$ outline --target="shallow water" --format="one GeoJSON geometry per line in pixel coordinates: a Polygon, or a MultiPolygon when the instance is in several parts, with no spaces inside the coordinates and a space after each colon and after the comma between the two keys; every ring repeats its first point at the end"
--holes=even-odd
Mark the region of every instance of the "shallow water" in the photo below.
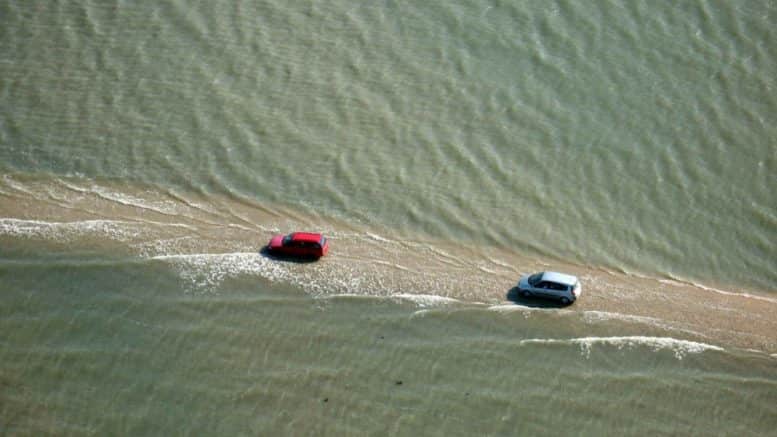
{"type": "Polygon", "coordinates": [[[511,304],[486,305],[416,296],[333,295],[314,297],[264,279],[242,275],[224,280],[217,293],[189,293],[175,269],[155,260],[140,262],[116,258],[87,263],[83,259],[24,263],[2,273],[13,291],[6,291],[2,322],[5,337],[3,351],[3,411],[5,429],[11,432],[97,434],[237,433],[412,434],[487,434],[548,433],[573,428],[587,434],[601,434],[616,429],[632,434],[689,434],[706,433],[768,435],[774,428],[774,358],[764,354],[669,337],[662,328],[570,310],[528,308],[511,304]]]}
{"type": "Polygon", "coordinates": [[[520,2],[410,5],[404,3],[301,5],[237,2],[144,4],[61,2],[56,5],[11,1],[0,5],[0,285],[4,303],[0,323],[0,434],[118,434],[556,434],[574,429],[581,433],[769,435],[776,428],[777,278],[775,271],[774,128],[775,10],[773,2],[664,4],[606,1],[585,4],[520,2]],[[568,308],[516,298],[513,287],[521,274],[547,269],[570,271],[584,280],[584,298],[568,308]],[[332,252],[318,263],[283,262],[259,253],[272,234],[299,229],[320,230],[330,237],[332,252]]]}

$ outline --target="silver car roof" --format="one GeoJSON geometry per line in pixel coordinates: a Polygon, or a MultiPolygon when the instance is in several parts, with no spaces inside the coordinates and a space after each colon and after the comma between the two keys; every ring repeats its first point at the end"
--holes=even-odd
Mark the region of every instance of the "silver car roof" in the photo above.
{"type": "Polygon", "coordinates": [[[570,286],[574,286],[578,282],[578,278],[572,275],[565,274],[556,272],[544,272],[541,280],[549,281],[566,285],[570,286]]]}

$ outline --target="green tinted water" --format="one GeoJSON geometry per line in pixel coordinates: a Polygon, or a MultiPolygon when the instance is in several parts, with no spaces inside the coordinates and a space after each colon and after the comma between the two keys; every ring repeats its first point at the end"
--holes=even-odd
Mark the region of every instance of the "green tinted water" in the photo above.
{"type": "Polygon", "coordinates": [[[775,7],[772,2],[657,4],[653,2],[409,4],[391,1],[373,5],[192,2],[145,3],[7,2],[0,7],[0,291],[3,295],[0,430],[12,434],[167,434],[171,432],[219,434],[495,434],[617,431],[632,434],[769,434],[774,427],[775,268],[774,138],[775,7]],[[567,310],[512,301],[510,290],[520,274],[550,268],[574,272],[584,280],[585,298],[567,310]],[[278,263],[257,254],[271,234],[299,228],[325,231],[332,239],[332,257],[317,264],[278,263]]]}

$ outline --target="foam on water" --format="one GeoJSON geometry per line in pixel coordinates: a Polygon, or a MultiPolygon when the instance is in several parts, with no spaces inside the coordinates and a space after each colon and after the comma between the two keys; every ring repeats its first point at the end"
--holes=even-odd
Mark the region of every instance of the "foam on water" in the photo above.
{"type": "Polygon", "coordinates": [[[391,240],[383,237],[377,234],[368,232],[364,234],[369,238],[380,242],[389,243],[394,242],[391,240]]]}
{"type": "Polygon", "coordinates": [[[180,276],[188,285],[188,291],[215,293],[223,281],[243,275],[252,275],[259,276],[272,281],[292,281],[294,277],[284,263],[277,263],[257,253],[223,253],[219,254],[194,254],[160,255],[150,257],[151,260],[163,261],[172,264],[180,276]]]}
{"type": "Polygon", "coordinates": [[[718,288],[712,287],[696,282],[689,281],[689,282],[677,280],[659,279],[659,282],[667,284],[678,285],[688,285],[705,290],[728,296],[737,296],[745,298],[759,300],[777,304],[777,299],[765,296],[752,294],[745,292],[735,292],[723,290],[718,288]]]}
{"type": "Polygon", "coordinates": [[[417,305],[418,307],[425,308],[437,307],[461,303],[461,301],[457,299],[434,295],[416,294],[395,294],[391,296],[394,299],[405,301],[409,301],[417,305]]]}
{"type": "Polygon", "coordinates": [[[218,293],[221,285],[225,280],[237,278],[241,276],[256,276],[272,282],[289,284],[299,288],[314,297],[361,295],[373,296],[377,294],[369,291],[375,289],[375,284],[370,278],[334,265],[328,265],[324,262],[310,263],[282,262],[265,256],[257,252],[174,254],[150,256],[151,260],[168,262],[175,268],[189,291],[201,293],[218,293]]]}
{"type": "MultiPolygon", "coordinates": [[[[590,325],[610,320],[688,334],[694,338],[711,338],[739,346],[771,351],[776,347],[771,339],[774,322],[769,310],[772,301],[742,299],[739,294],[704,293],[708,289],[671,281],[565,265],[560,270],[575,273],[584,282],[585,296],[574,306],[567,308],[522,303],[511,299],[519,273],[559,267],[558,263],[522,257],[509,250],[418,238],[363,226],[357,230],[328,219],[297,212],[279,216],[262,212],[288,209],[215,197],[197,209],[191,206],[205,201],[195,194],[168,196],[164,190],[156,191],[140,187],[127,187],[126,192],[88,182],[71,182],[64,192],[61,183],[5,176],[2,181],[7,190],[28,198],[23,209],[10,201],[1,202],[2,214],[45,218],[49,219],[0,218],[0,235],[93,245],[101,240],[114,242],[142,259],[167,262],[180,277],[185,290],[200,293],[219,293],[224,282],[244,276],[295,286],[311,296],[350,295],[372,296],[411,302],[423,310],[448,307],[458,302],[486,306],[491,311],[503,313],[517,312],[527,318],[538,313],[577,318],[590,325]],[[265,257],[260,251],[274,231],[307,228],[323,229],[331,242],[331,254],[316,263],[295,263],[265,257]],[[162,216],[153,210],[181,212],[162,216]],[[688,309],[693,318],[678,310],[678,305],[688,309]],[[170,198],[178,204],[166,206],[170,198]],[[228,212],[212,216],[214,210],[228,212]],[[137,207],[148,203],[152,208],[137,207]]],[[[628,325],[606,325],[631,330],[628,325]]]]}
{"type": "Polygon", "coordinates": [[[175,215],[179,213],[179,209],[180,203],[174,202],[170,200],[165,201],[159,200],[154,201],[147,199],[109,189],[105,187],[94,184],[88,187],[81,187],[72,183],[60,181],[61,184],[74,191],[86,194],[95,194],[96,196],[109,201],[124,205],[143,209],[166,215],[175,215]]]}
{"type": "Polygon", "coordinates": [[[666,350],[672,351],[677,359],[681,359],[687,354],[692,353],[696,354],[708,351],[725,351],[722,347],[703,343],[666,337],[630,336],[615,336],[611,337],[587,337],[564,339],[526,339],[519,342],[520,345],[578,345],[585,356],[589,357],[594,346],[611,346],[618,349],[644,347],[648,347],[655,351],[666,350]]]}
{"type": "Polygon", "coordinates": [[[373,260],[372,262],[376,264],[387,266],[397,270],[408,272],[414,271],[408,267],[404,266],[400,264],[386,261],[378,260],[373,260]]]}
{"type": "Polygon", "coordinates": [[[487,310],[502,313],[510,313],[515,312],[526,313],[526,314],[534,312],[553,312],[557,313],[566,311],[555,308],[547,307],[540,307],[530,306],[513,303],[509,303],[503,304],[489,306],[487,310]]]}
{"type": "Polygon", "coordinates": [[[654,317],[641,316],[604,311],[589,310],[583,312],[583,319],[587,322],[594,323],[613,320],[623,322],[635,323],[647,325],[663,329],[686,333],[698,336],[706,336],[698,332],[676,326],[661,319],[654,317]]]}
{"type": "Polygon", "coordinates": [[[136,238],[142,233],[142,224],[134,222],[115,220],[91,220],[68,222],[54,222],[35,220],[27,220],[11,218],[0,218],[0,234],[19,237],[38,238],[54,241],[66,241],[77,237],[93,235],[97,235],[114,240],[125,242],[136,238]]]}
{"type": "Polygon", "coordinates": [[[717,352],[719,347],[777,352],[774,192],[776,85],[775,2],[638,2],[627,0],[592,2],[326,2],[37,2],[6,0],[1,8],[0,174],[0,214],[0,248],[5,311],[3,335],[0,400],[8,434],[117,434],[154,429],[159,434],[363,434],[503,434],[670,435],[685,434],[768,435],[776,428],[773,360],[717,352]],[[546,269],[571,270],[585,282],[583,298],[567,308],[510,302],[519,274],[546,269]],[[283,262],[257,253],[273,232],[288,232],[303,226],[333,235],[331,255],[315,263],[283,262]],[[339,305],[320,321],[315,299],[332,296],[379,299],[389,305],[363,305],[386,317],[366,321],[358,303],[339,305]],[[365,341],[364,334],[391,326],[403,335],[434,334],[421,343],[365,341]],[[235,308],[249,295],[297,293],[299,288],[311,298],[235,308]],[[89,269],[58,268],[38,279],[37,271],[106,257],[113,263],[89,269]],[[577,348],[607,363],[587,373],[577,348]],[[102,295],[123,277],[138,282],[102,295]],[[218,295],[158,298],[183,291],[218,295]],[[192,317],[213,308],[221,318],[192,317]],[[691,283],[658,282],[658,278],[687,278],[691,283]],[[563,408],[526,408],[526,402],[563,408]]]}

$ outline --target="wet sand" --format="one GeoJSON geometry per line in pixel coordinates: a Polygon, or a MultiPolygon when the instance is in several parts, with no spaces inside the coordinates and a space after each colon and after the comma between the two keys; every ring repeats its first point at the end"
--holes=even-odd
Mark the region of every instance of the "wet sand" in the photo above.
{"type": "Polygon", "coordinates": [[[724,285],[696,284],[680,280],[601,270],[544,259],[533,259],[503,248],[483,247],[471,242],[434,241],[420,236],[392,234],[391,230],[366,228],[296,211],[282,205],[258,205],[229,196],[163,192],[147,187],[132,187],[58,180],[39,181],[7,176],[0,183],[0,240],[7,253],[27,251],[68,254],[75,250],[103,251],[107,254],[173,263],[195,292],[213,292],[221,281],[239,275],[257,275],[271,280],[293,283],[312,295],[422,296],[428,299],[445,299],[463,304],[544,309],[581,317],[592,323],[618,323],[619,330],[636,336],[646,332],[723,346],[777,354],[777,296],[758,290],[736,290],[724,285]],[[558,270],[578,275],[583,283],[583,295],[575,304],[562,308],[551,302],[516,298],[513,288],[521,274],[544,270],[558,270]],[[259,252],[273,234],[301,229],[321,231],[330,236],[331,253],[317,263],[298,263],[272,259],[259,252]]]}

